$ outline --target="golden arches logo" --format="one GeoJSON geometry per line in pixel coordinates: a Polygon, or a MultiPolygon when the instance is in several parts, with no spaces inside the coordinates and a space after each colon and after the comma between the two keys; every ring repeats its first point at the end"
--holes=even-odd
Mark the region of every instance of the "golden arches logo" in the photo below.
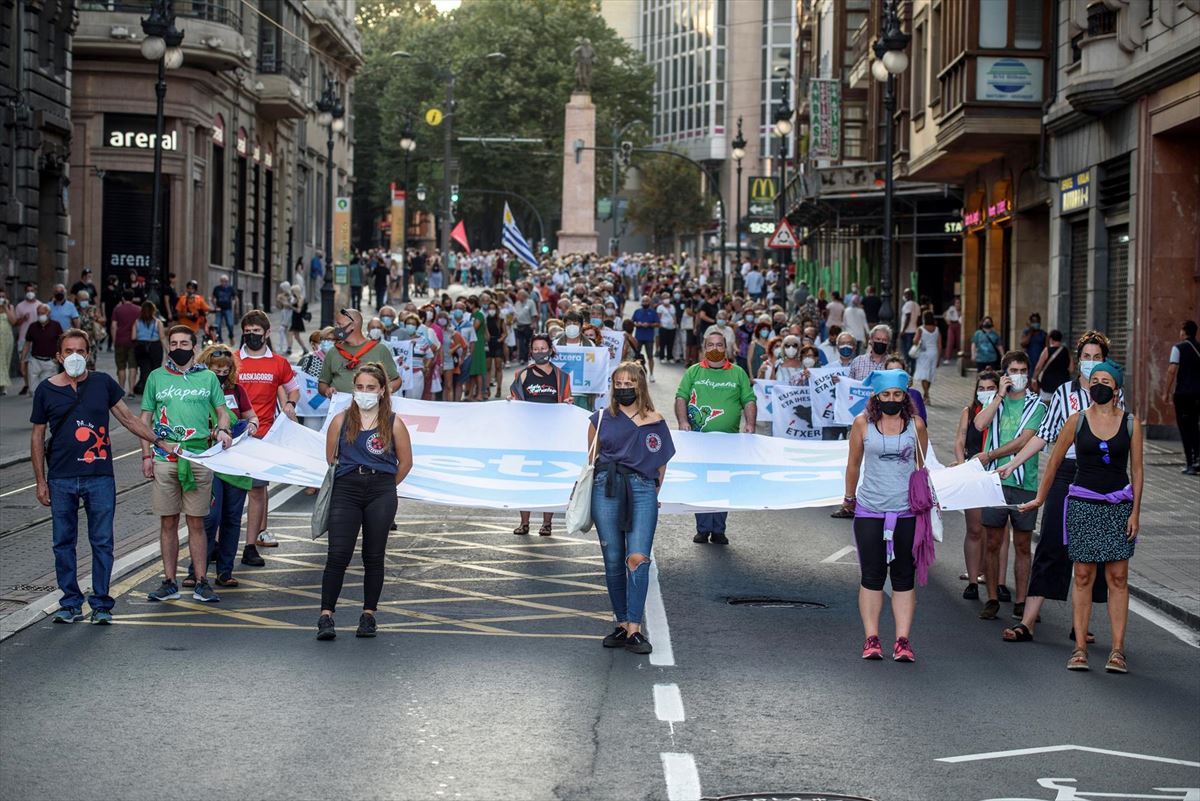
{"type": "Polygon", "coordinates": [[[776,183],[774,178],[767,176],[758,176],[750,179],[749,196],[750,202],[764,202],[773,201],[777,195],[776,183]]]}

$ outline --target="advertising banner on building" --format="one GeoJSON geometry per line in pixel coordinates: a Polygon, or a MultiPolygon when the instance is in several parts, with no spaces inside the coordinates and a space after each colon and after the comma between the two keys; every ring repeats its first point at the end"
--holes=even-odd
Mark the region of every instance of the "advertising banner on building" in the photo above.
{"type": "Polygon", "coordinates": [[[1043,64],[1042,59],[980,56],[976,58],[976,99],[980,101],[1038,103],[1042,102],[1043,64]]]}
{"type": "Polygon", "coordinates": [[[402,189],[397,189],[395,183],[391,184],[392,196],[390,214],[391,252],[401,254],[401,258],[405,257],[404,250],[405,217],[406,205],[406,191],[402,189]]]}
{"type": "Polygon", "coordinates": [[[841,88],[840,81],[836,79],[810,79],[809,95],[810,103],[810,139],[809,158],[816,160],[839,161],[841,156],[841,88]]]}
{"type": "Polygon", "coordinates": [[[338,264],[348,264],[351,256],[351,199],[347,197],[337,197],[334,202],[333,261],[338,264]]]}

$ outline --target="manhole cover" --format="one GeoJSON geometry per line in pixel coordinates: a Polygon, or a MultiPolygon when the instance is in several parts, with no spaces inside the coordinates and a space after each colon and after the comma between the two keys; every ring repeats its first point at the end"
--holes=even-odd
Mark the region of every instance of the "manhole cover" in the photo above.
{"type": "Polygon", "coordinates": [[[753,793],[729,795],[717,797],[705,797],[704,801],[874,801],[868,798],[859,796],[834,793],[806,792],[796,793],[753,793]]]}
{"type": "MultiPolygon", "coordinates": [[[[764,596],[731,596],[726,599],[728,604],[738,606],[746,606],[764,608],[826,609],[828,605],[818,602],[798,599],[764,596]]],[[[750,795],[745,798],[760,798],[756,795],[750,795]]],[[[764,798],[772,798],[772,796],[760,796],[764,798]]],[[[780,796],[780,798],[787,798],[791,796],[780,796]]],[[[740,796],[730,798],[742,798],[740,796]]],[[[834,795],[829,798],[836,798],[834,795]]]]}

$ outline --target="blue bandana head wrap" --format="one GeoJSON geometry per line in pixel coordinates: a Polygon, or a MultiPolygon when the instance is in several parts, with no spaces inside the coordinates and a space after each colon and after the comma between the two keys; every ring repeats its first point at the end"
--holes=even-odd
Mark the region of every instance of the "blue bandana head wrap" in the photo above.
{"type": "Polygon", "coordinates": [[[1093,378],[1097,372],[1105,372],[1111,375],[1118,389],[1123,386],[1123,368],[1114,361],[1109,358],[1093,366],[1092,373],[1093,378]]]}
{"type": "Polygon", "coordinates": [[[871,390],[873,394],[877,395],[889,389],[900,389],[907,392],[909,385],[909,375],[905,370],[899,369],[877,370],[872,372],[864,382],[871,390]]]}

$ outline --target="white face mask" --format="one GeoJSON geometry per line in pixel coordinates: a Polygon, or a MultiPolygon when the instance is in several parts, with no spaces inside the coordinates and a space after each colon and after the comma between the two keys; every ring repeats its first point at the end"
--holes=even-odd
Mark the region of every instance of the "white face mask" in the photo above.
{"type": "Polygon", "coordinates": [[[1028,375],[1022,374],[1018,374],[1014,375],[1009,375],[1013,392],[1022,392],[1026,389],[1028,382],[1028,375]]]}
{"type": "Polygon", "coordinates": [[[981,390],[976,393],[977,400],[981,406],[986,406],[990,404],[996,395],[996,391],[986,390],[981,390]]]}
{"type": "Polygon", "coordinates": [[[42,314],[44,315],[38,315],[37,320],[39,323],[44,324],[48,322],[48,315],[42,314]]]}
{"type": "Polygon", "coordinates": [[[775,347],[773,351],[773,355],[777,358],[781,356],[783,351],[782,347],[775,347]]]}
{"type": "Polygon", "coordinates": [[[812,368],[816,365],[816,360],[811,357],[805,357],[802,361],[803,366],[806,368],[812,368]]]}
{"type": "Polygon", "coordinates": [[[379,329],[371,329],[368,333],[369,338],[375,340],[382,340],[383,331],[379,329]]]}
{"type": "Polygon", "coordinates": [[[32,301],[36,299],[36,294],[33,292],[25,292],[25,299],[28,301],[32,301]]]}
{"type": "Polygon", "coordinates": [[[81,309],[85,309],[89,307],[90,303],[86,300],[82,300],[78,302],[81,309]]]}
{"type": "Polygon", "coordinates": [[[567,324],[564,330],[565,335],[569,338],[573,339],[578,337],[580,333],[580,326],[576,324],[567,324]]]}
{"type": "Polygon", "coordinates": [[[63,360],[64,371],[72,378],[76,378],[84,374],[87,368],[87,363],[86,359],[83,355],[76,353],[72,353],[63,360]]]}
{"type": "Polygon", "coordinates": [[[355,391],[352,398],[361,410],[368,411],[375,409],[378,405],[380,401],[380,394],[373,392],[367,392],[355,391]]]}
{"type": "Polygon", "coordinates": [[[1092,372],[1096,365],[1100,363],[1098,360],[1082,360],[1079,362],[1080,372],[1084,380],[1089,380],[1091,376],[1092,372]]]}

